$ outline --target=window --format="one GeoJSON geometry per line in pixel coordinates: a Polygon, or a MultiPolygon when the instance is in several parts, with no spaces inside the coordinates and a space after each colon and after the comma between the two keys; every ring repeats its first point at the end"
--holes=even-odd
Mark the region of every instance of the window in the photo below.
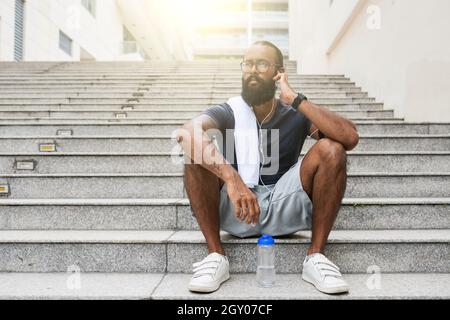
{"type": "Polygon", "coordinates": [[[67,36],[66,34],[61,31],[60,30],[59,37],[59,48],[65,52],[69,55],[72,56],[72,39],[67,36]]]}
{"type": "Polygon", "coordinates": [[[82,0],[82,6],[94,17],[96,17],[96,0],[82,0]]]}
{"type": "Polygon", "coordinates": [[[25,0],[15,0],[15,10],[14,33],[14,61],[22,61],[23,59],[24,25],[24,12],[25,0]]]}

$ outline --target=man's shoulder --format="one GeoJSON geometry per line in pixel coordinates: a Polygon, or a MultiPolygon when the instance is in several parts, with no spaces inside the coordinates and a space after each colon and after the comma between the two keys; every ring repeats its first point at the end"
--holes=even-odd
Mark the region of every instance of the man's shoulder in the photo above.
{"type": "Polygon", "coordinates": [[[201,113],[209,116],[215,120],[218,124],[220,129],[226,129],[233,128],[234,126],[234,114],[232,109],[227,102],[225,102],[209,107],[201,113]]]}
{"type": "Polygon", "coordinates": [[[224,102],[211,106],[204,111],[206,111],[211,110],[215,112],[229,113],[229,114],[233,116],[233,110],[229,104],[228,102],[224,102]]]}

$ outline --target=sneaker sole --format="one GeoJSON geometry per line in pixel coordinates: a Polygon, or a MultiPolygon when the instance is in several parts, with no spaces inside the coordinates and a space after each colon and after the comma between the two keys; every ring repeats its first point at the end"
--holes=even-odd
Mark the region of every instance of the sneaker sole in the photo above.
{"type": "Polygon", "coordinates": [[[314,281],[303,275],[302,274],[302,279],[306,282],[312,285],[318,290],[321,292],[328,294],[338,294],[347,293],[349,292],[349,288],[347,286],[343,287],[344,286],[340,287],[324,288],[315,284],[314,281]]]}
{"type": "Polygon", "coordinates": [[[224,279],[220,280],[220,281],[215,283],[214,286],[207,286],[209,287],[203,286],[195,286],[189,285],[188,289],[192,292],[207,293],[211,293],[217,291],[223,283],[230,279],[230,275],[228,274],[227,274],[224,279]]]}

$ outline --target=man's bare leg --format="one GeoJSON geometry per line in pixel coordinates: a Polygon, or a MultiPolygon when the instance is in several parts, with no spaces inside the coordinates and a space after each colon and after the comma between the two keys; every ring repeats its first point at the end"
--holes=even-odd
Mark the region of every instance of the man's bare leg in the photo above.
{"type": "Polygon", "coordinates": [[[346,166],[347,161],[346,152],[342,144],[326,138],[318,141],[309,151],[303,159],[300,171],[300,176],[304,190],[309,196],[313,203],[312,234],[311,245],[308,251],[308,255],[315,253],[323,253],[325,246],[341,205],[342,200],[345,192],[347,179],[346,166]]]}
{"type": "Polygon", "coordinates": [[[207,242],[209,253],[217,252],[218,254],[226,255],[220,240],[220,220],[219,211],[220,189],[223,186],[224,182],[205,168],[197,164],[185,164],[184,183],[191,205],[201,230],[207,242]]]}

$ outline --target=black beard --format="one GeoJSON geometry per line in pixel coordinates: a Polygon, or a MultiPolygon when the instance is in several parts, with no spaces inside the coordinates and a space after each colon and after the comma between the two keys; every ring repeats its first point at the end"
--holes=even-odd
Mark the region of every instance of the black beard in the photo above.
{"type": "Polygon", "coordinates": [[[269,101],[274,98],[277,89],[275,81],[271,80],[267,82],[255,77],[255,80],[259,82],[259,86],[254,88],[249,86],[249,83],[252,79],[252,77],[249,77],[246,82],[242,77],[242,92],[241,94],[244,101],[250,106],[258,106],[263,104],[269,101]]]}

